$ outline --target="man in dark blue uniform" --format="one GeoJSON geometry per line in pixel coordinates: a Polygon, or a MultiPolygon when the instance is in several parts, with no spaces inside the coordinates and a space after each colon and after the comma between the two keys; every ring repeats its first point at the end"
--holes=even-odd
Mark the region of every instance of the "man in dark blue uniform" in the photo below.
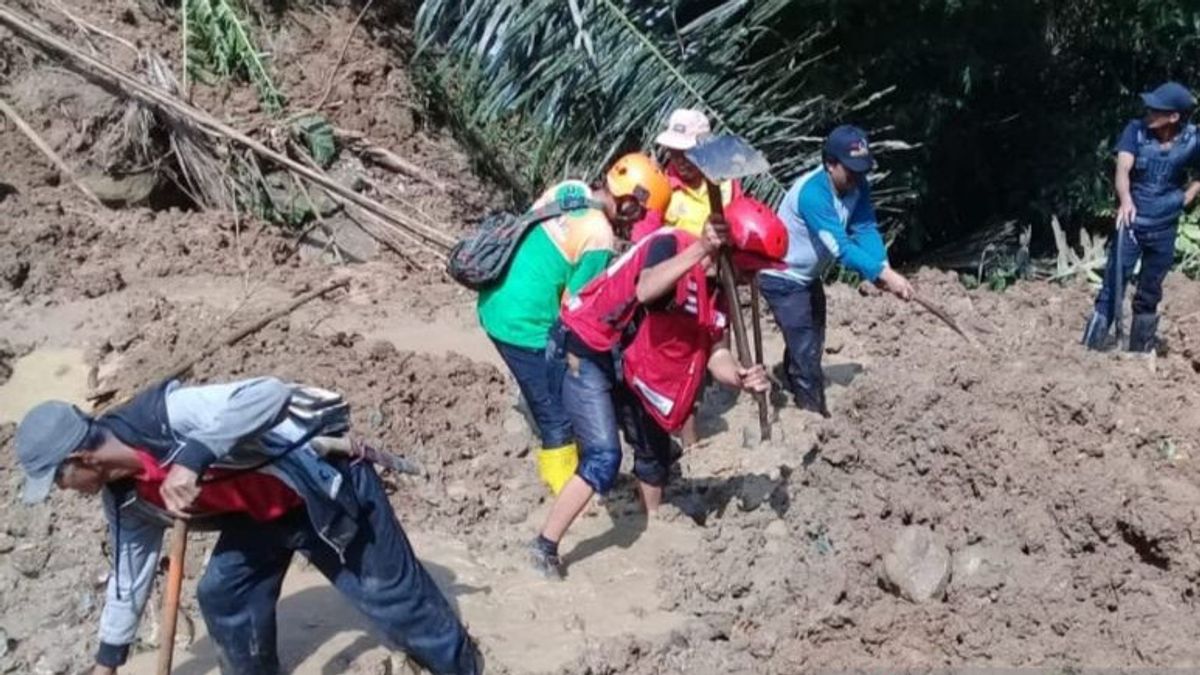
{"type": "Polygon", "coordinates": [[[1180,216],[1200,192],[1200,182],[1192,181],[1185,187],[1188,168],[1200,168],[1200,139],[1195,126],[1186,121],[1195,106],[1195,100],[1187,88],[1177,82],[1168,82],[1141,96],[1148,111],[1143,119],[1131,121],[1125,128],[1116,146],[1115,186],[1119,202],[1116,224],[1117,230],[1109,249],[1108,263],[1102,288],[1096,299],[1094,312],[1085,330],[1083,342],[1090,350],[1103,348],[1127,281],[1140,257],[1141,267],[1132,304],[1133,316],[1129,337],[1129,351],[1148,352],[1154,350],[1158,321],[1157,308],[1162,296],[1162,283],[1174,259],[1175,242],[1180,216]]]}

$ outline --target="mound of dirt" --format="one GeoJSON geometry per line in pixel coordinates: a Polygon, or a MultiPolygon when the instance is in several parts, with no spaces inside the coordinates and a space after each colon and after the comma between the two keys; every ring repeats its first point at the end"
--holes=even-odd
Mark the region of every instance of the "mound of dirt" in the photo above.
{"type": "Polygon", "coordinates": [[[0,279],[3,289],[27,301],[33,299],[59,301],[99,297],[125,288],[131,283],[198,272],[232,274],[278,275],[279,265],[298,263],[295,243],[287,240],[277,228],[255,224],[237,228],[227,215],[197,212],[136,210],[132,211],[108,211],[96,209],[81,198],[55,190],[34,190],[12,196],[0,204],[0,218],[11,225],[0,245],[0,279]]]}
{"type": "MultiPolygon", "coordinates": [[[[496,496],[508,482],[531,483],[527,463],[514,459],[528,451],[528,433],[509,433],[504,429],[513,404],[505,376],[493,366],[474,362],[452,353],[444,357],[398,350],[392,343],[380,340],[370,341],[355,333],[318,334],[309,329],[310,316],[299,313],[274,324],[198,364],[188,382],[220,381],[269,374],[285,379],[344,392],[350,404],[355,432],[421,464],[428,476],[398,485],[398,504],[412,506],[412,516],[467,531],[497,504],[496,496]]],[[[129,392],[151,383],[146,378],[170,370],[172,365],[191,355],[212,337],[209,328],[224,319],[220,312],[202,303],[177,304],[160,297],[133,306],[128,323],[147,327],[124,345],[110,345],[118,358],[115,379],[109,384],[129,392]]],[[[525,510],[537,500],[537,491],[526,492],[525,510]]]]}
{"type": "MultiPolygon", "coordinates": [[[[813,423],[815,456],[807,467],[794,446],[788,499],[781,508],[730,512],[708,531],[702,553],[669,558],[666,587],[678,608],[701,618],[700,626],[669,645],[617,644],[582,659],[575,671],[657,673],[685,664],[704,664],[699,672],[800,672],[861,667],[926,668],[961,664],[1174,666],[1200,664],[1200,651],[1189,637],[1200,570],[1200,556],[1191,544],[1199,534],[1200,397],[1190,347],[1178,346],[1181,328],[1164,319],[1171,352],[1158,359],[1086,352],[1076,345],[1091,293],[1085,289],[1024,283],[1004,293],[964,293],[951,276],[927,272],[917,278],[922,291],[940,299],[980,337],[978,351],[928,317],[888,299],[862,299],[843,286],[831,289],[832,333],[828,349],[864,362],[850,389],[834,398],[832,419],[813,423]],[[945,600],[917,605],[884,590],[882,562],[899,534],[911,524],[934,531],[955,556],[945,600]]],[[[1200,309],[1192,283],[1173,277],[1168,286],[1169,318],[1200,309]]]]}

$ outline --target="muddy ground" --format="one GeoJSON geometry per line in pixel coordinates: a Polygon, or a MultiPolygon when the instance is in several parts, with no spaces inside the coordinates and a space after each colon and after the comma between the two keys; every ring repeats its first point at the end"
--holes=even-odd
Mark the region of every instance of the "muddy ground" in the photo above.
{"type": "MultiPolygon", "coordinates": [[[[193,382],[269,373],[336,389],[350,398],[358,430],[422,464],[421,477],[386,476],[396,509],[414,544],[482,643],[492,672],[637,673],[815,672],[835,669],[916,670],[994,666],[1200,669],[1195,633],[1200,439],[1200,293],[1194,282],[1170,277],[1163,309],[1164,353],[1154,357],[1085,353],[1076,344],[1092,291],[1083,285],[1020,284],[1004,292],[966,291],[948,274],[925,270],[915,276],[921,292],[948,307],[975,339],[971,345],[924,313],[886,298],[833,287],[826,359],[833,418],[825,420],[780,408],[773,442],[757,444],[753,405],[710,391],[699,419],[703,442],[685,457],[660,521],[637,516],[626,481],[563,542],[569,579],[554,585],[527,572],[522,552],[548,507],[529,452],[534,440],[516,405],[515,390],[474,321],[471,295],[340,224],[346,243],[341,265],[324,240],[298,242],[297,232],[253,220],[147,203],[108,210],[94,208],[8,125],[0,135],[0,224],[0,504],[0,672],[80,673],[90,661],[105,576],[103,520],[94,501],[58,493],[47,507],[23,508],[9,439],[20,412],[47,395],[82,400],[93,390],[137,388],[225,332],[334,277],[351,283],[196,366],[193,382]],[[902,533],[925,542],[924,557],[906,573],[890,553],[902,533]],[[914,575],[933,581],[914,591],[914,575]]],[[[327,111],[337,125],[366,133],[450,185],[446,190],[343,157],[339,170],[368,179],[371,194],[457,233],[499,197],[471,174],[464,153],[423,117],[395,40],[368,22],[351,42],[327,111]]],[[[0,91],[82,173],[94,168],[96,135],[121,106],[115,99],[4,35],[0,91]]],[[[388,654],[313,571],[298,563],[281,603],[283,659],[297,673],[396,672],[388,654]]],[[[271,16],[271,47],[285,92],[301,107],[317,102],[356,12],[334,7],[271,16]]],[[[168,16],[156,5],[63,3],[82,19],[174,59],[177,39],[168,16]]],[[[215,673],[215,659],[190,593],[213,538],[200,535],[191,548],[179,672],[215,673]]],[[[261,116],[251,95],[200,86],[195,101],[235,122],[261,116]]],[[[152,672],[157,620],[151,609],[130,672],[152,672]]],[[[125,49],[93,36],[96,46],[119,62],[125,49]]],[[[771,326],[766,353],[777,362],[782,344],[771,326]]],[[[45,19],[72,35],[68,20],[47,9],[45,19]]]]}

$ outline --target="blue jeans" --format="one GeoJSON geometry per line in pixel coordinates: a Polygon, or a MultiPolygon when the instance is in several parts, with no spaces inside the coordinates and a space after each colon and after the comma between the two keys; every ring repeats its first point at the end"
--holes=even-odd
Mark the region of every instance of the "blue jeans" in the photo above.
{"type": "Polygon", "coordinates": [[[667,484],[671,466],[677,459],[670,436],[646,411],[640,400],[621,383],[613,355],[596,353],[581,343],[559,324],[552,330],[548,353],[558,362],[562,378],[562,400],[570,418],[580,450],[580,460],[577,473],[596,493],[605,494],[614,486],[619,471],[621,456],[620,432],[634,451],[634,474],[640,480],[655,487],[667,484]]]}
{"type": "Polygon", "coordinates": [[[267,524],[238,519],[223,529],[196,592],[210,635],[219,648],[221,670],[224,675],[273,675],[280,671],[276,640],[276,607],[284,577],[295,551],[302,553],[395,646],[432,672],[471,675],[482,671],[482,662],[470,637],[449,604],[416,557],[392,509],[377,473],[368,463],[342,465],[343,490],[352,490],[362,507],[358,533],[345,552],[344,561],[313,529],[303,507],[267,524]]]}
{"type": "Polygon", "coordinates": [[[789,388],[798,406],[828,416],[826,402],[822,360],[826,330],[827,313],[826,298],[822,283],[818,279],[806,285],[773,275],[764,274],[759,277],[761,290],[785,339],[784,365],[789,388]]]}
{"type": "Polygon", "coordinates": [[[546,350],[535,350],[506,343],[492,338],[497,350],[515,378],[537,426],[542,446],[546,448],[558,448],[569,444],[573,439],[571,422],[564,408],[561,396],[561,380],[554,369],[546,350]]]}
{"type": "MultiPolygon", "coordinates": [[[[1162,284],[1174,260],[1177,226],[1144,231],[1129,227],[1122,228],[1122,250],[1121,261],[1123,282],[1128,283],[1139,257],[1141,258],[1141,267],[1132,304],[1133,314],[1155,314],[1162,297],[1162,284]]],[[[1109,246],[1109,262],[1106,268],[1103,285],[1096,298],[1095,310],[1111,321],[1115,315],[1115,298],[1123,296],[1124,286],[1120,290],[1120,295],[1115,294],[1117,264],[1115,252],[1116,237],[1112,237],[1109,246]]]]}

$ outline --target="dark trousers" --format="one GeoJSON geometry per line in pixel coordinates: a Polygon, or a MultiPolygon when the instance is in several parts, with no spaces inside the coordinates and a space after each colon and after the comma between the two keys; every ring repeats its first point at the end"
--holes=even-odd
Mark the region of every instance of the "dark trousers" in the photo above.
{"type": "Polygon", "coordinates": [[[823,285],[819,280],[805,284],[771,275],[760,275],[760,288],[785,339],[784,363],[788,386],[799,407],[823,414],[828,414],[825,397],[824,379],[821,364],[825,340],[827,315],[826,298],[823,285]]]}
{"type": "MultiPolygon", "coordinates": [[[[1162,297],[1162,284],[1174,261],[1177,226],[1158,228],[1152,231],[1138,231],[1128,226],[1121,230],[1123,239],[1120,263],[1124,282],[1128,284],[1139,257],[1141,260],[1141,267],[1132,304],[1133,314],[1155,314],[1162,297]]],[[[1108,263],[1102,287],[1096,298],[1095,310],[1111,321],[1115,314],[1115,299],[1123,295],[1124,289],[1114,292],[1116,286],[1117,258],[1115,251],[1116,237],[1112,237],[1109,247],[1108,263]]]]}
{"type": "Polygon", "coordinates": [[[559,448],[572,442],[573,438],[571,423],[562,403],[561,392],[561,381],[549,362],[546,350],[535,350],[506,343],[492,338],[493,342],[502,358],[515,378],[537,426],[542,446],[546,448],[559,448]]]}
{"type": "Polygon", "coordinates": [[[390,505],[378,475],[368,463],[356,463],[342,471],[348,482],[342,489],[352,489],[362,507],[358,534],[340,560],[337,552],[321,540],[302,507],[273,522],[238,521],[223,529],[196,593],[210,635],[219,648],[221,670],[224,675],[273,675],[280,672],[276,636],[276,607],[284,577],[295,551],[303,554],[394,645],[432,672],[473,675],[483,668],[474,645],[454,611],[416,557],[390,505]]]}

